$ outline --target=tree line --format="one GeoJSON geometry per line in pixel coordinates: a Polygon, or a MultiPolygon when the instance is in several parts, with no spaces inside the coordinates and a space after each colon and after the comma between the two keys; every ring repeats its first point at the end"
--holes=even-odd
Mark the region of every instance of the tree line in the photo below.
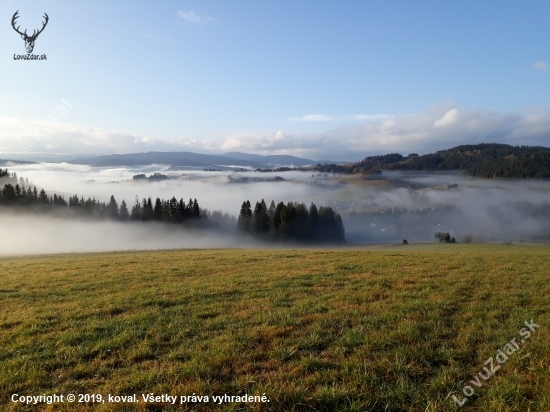
{"type": "Polygon", "coordinates": [[[253,211],[250,201],[243,202],[238,219],[237,227],[238,233],[245,235],[251,235],[257,238],[269,240],[270,239],[290,241],[325,243],[345,243],[345,230],[341,216],[330,207],[318,207],[313,203],[308,208],[304,203],[290,202],[286,204],[282,202],[276,204],[272,199],[269,208],[263,199],[256,203],[253,211]]]}
{"type": "Polygon", "coordinates": [[[44,189],[39,189],[26,179],[18,178],[16,174],[0,169],[0,183],[7,180],[0,192],[0,205],[19,208],[40,213],[51,211],[67,212],[69,216],[105,219],[116,221],[155,221],[167,223],[192,225],[196,227],[213,227],[234,233],[236,227],[238,233],[251,235],[273,241],[287,240],[305,242],[345,243],[345,231],[341,216],[330,207],[318,207],[312,203],[309,208],[303,203],[292,202],[275,204],[273,200],[268,208],[263,198],[252,211],[250,201],[244,201],[238,219],[220,210],[211,211],[201,208],[196,198],[185,202],[182,198],[178,200],[174,197],[165,199],[147,197],[141,200],[136,196],[133,205],[129,206],[124,200],[119,204],[112,194],[108,202],[102,202],[96,198],[71,196],[66,200],[62,195],[48,195],[44,189]]]}
{"type": "Polygon", "coordinates": [[[405,157],[397,153],[379,156],[369,156],[359,162],[343,165],[329,164],[319,165],[315,168],[322,172],[331,172],[349,174],[369,174],[378,173],[382,170],[440,171],[463,170],[473,176],[491,178],[550,178],[550,148],[538,146],[512,146],[504,144],[489,144],[463,145],[429,154],[419,156],[418,154],[412,153],[405,157]]]}

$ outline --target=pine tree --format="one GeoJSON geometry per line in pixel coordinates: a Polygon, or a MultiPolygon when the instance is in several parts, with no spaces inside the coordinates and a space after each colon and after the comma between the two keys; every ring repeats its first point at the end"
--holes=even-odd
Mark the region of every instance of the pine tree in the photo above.
{"type": "Polygon", "coordinates": [[[119,217],[121,221],[125,221],[129,219],[129,212],[125,201],[123,200],[121,204],[119,213],[119,217]]]}
{"type": "Polygon", "coordinates": [[[12,202],[16,200],[15,188],[14,187],[11,183],[6,183],[8,184],[5,184],[2,190],[2,196],[3,200],[11,203],[12,202]]]}
{"type": "Polygon", "coordinates": [[[38,200],[40,203],[47,204],[49,203],[48,197],[44,189],[41,189],[41,190],[38,196],[38,200]]]}
{"type": "Polygon", "coordinates": [[[145,198],[143,199],[142,214],[142,220],[148,221],[152,219],[153,219],[153,210],[152,201],[150,197],[146,199],[145,198]]]}
{"type": "Polygon", "coordinates": [[[175,223],[179,221],[178,204],[178,200],[174,197],[173,196],[170,200],[169,205],[169,211],[170,221],[175,223]]]}
{"type": "Polygon", "coordinates": [[[139,200],[138,196],[136,195],[134,204],[132,208],[131,215],[132,216],[130,216],[132,220],[137,220],[141,219],[142,213],[142,207],[139,200]]]}
{"type": "Polygon", "coordinates": [[[266,204],[263,198],[262,201],[256,203],[253,215],[253,232],[256,234],[260,234],[265,233],[269,231],[269,217],[266,204]]]}
{"type": "Polygon", "coordinates": [[[310,237],[312,240],[316,240],[318,235],[318,228],[319,218],[317,206],[313,203],[312,202],[309,209],[310,225],[310,237]]]}
{"type": "Polygon", "coordinates": [[[118,205],[113,195],[111,195],[109,203],[107,207],[108,207],[108,213],[110,218],[114,220],[118,220],[119,216],[118,205]]]}
{"type": "Polygon", "coordinates": [[[159,221],[162,220],[162,204],[160,198],[157,197],[155,202],[154,211],[154,219],[159,221]]]}
{"type": "Polygon", "coordinates": [[[276,206],[274,200],[272,200],[268,210],[269,220],[269,227],[272,232],[276,229],[275,228],[274,222],[276,206]]]}
{"type": "Polygon", "coordinates": [[[240,213],[238,219],[237,228],[239,232],[244,234],[248,234],[252,232],[252,213],[251,206],[249,201],[246,201],[242,204],[240,213]]]}
{"type": "Polygon", "coordinates": [[[335,240],[338,242],[345,242],[345,230],[342,219],[339,213],[336,213],[335,222],[336,226],[335,235],[335,240]]]}
{"type": "Polygon", "coordinates": [[[274,215],[273,224],[274,233],[278,234],[282,233],[281,224],[282,226],[282,215],[284,211],[285,207],[285,206],[283,202],[279,202],[276,207],[274,215]]]}
{"type": "Polygon", "coordinates": [[[186,205],[182,198],[181,198],[178,204],[178,221],[181,222],[185,221],[186,215],[186,205]]]}
{"type": "Polygon", "coordinates": [[[196,197],[193,202],[192,217],[195,218],[199,218],[201,217],[200,212],[200,208],[198,204],[196,197]]]}
{"type": "Polygon", "coordinates": [[[192,218],[193,216],[193,201],[190,197],[188,204],[187,203],[186,216],[188,218],[192,218]]]}

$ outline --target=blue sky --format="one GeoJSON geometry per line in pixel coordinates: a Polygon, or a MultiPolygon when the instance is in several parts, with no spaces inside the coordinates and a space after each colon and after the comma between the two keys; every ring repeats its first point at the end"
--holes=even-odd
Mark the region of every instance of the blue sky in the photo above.
{"type": "Polygon", "coordinates": [[[317,158],[358,159],[373,153],[440,150],[454,144],[489,141],[517,144],[547,144],[550,130],[550,102],[548,65],[550,61],[550,3],[542,1],[345,1],[91,1],[1,1],[0,6],[0,66],[2,85],[0,99],[0,152],[21,155],[122,153],[153,150],[186,150],[208,153],[235,150],[264,154],[281,153],[317,158]],[[34,54],[47,54],[47,61],[15,61],[13,54],[26,54],[23,41],[9,24],[16,9],[22,30],[39,28],[45,11],[51,20],[36,42],[34,54]],[[69,105],[59,116],[63,98],[69,105]]]}

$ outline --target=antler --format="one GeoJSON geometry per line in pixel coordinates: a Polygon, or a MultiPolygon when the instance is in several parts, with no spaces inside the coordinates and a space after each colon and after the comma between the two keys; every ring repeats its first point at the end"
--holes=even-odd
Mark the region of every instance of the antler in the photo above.
{"type": "Polygon", "coordinates": [[[49,18],[46,12],[44,17],[43,15],[44,19],[45,17],[45,23],[44,21],[43,26],[35,35],[33,31],[33,33],[32,37],[35,38],[42,32],[48,23],[49,19],[49,18]]]}
{"type": "Polygon", "coordinates": [[[16,23],[16,19],[20,16],[18,16],[18,11],[16,11],[13,16],[12,19],[12,26],[16,32],[22,36],[27,36],[26,31],[26,29],[24,33],[23,34],[20,30],[19,32],[19,25],[16,29],[15,25],[16,23]]]}

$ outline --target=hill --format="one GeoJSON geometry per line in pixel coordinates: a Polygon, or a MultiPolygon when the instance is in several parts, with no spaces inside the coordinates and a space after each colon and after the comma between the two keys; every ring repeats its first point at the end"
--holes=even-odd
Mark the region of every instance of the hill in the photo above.
{"type": "Polygon", "coordinates": [[[35,162],[29,161],[14,160],[0,159],[0,166],[4,166],[23,165],[36,164],[35,162]]]}
{"type": "Polygon", "coordinates": [[[89,158],[81,158],[68,162],[74,164],[83,164],[100,167],[140,166],[154,164],[162,164],[174,167],[202,167],[207,168],[221,166],[232,166],[262,168],[277,166],[303,166],[316,164],[317,162],[313,160],[300,158],[292,156],[280,155],[265,156],[235,152],[231,152],[219,155],[214,155],[200,154],[189,152],[147,152],[145,153],[117,154],[101,156],[89,158]]]}
{"type": "Polygon", "coordinates": [[[278,411],[459,411],[454,397],[463,403],[462,411],[548,411],[550,407],[550,336],[549,265],[546,246],[434,245],[389,246],[381,250],[191,250],[18,257],[1,258],[2,288],[0,292],[0,366],[0,410],[118,410],[133,411],[160,410],[227,411],[231,410],[278,411]],[[9,401],[11,396],[53,394],[100,394],[82,403],[26,406],[9,401]],[[211,396],[264,395],[269,402],[214,403],[211,396]],[[167,406],[166,402],[144,403],[140,394],[178,394],[177,406],[167,406]],[[495,359],[498,350],[515,338],[518,345],[501,365],[495,359]],[[139,403],[128,404],[104,402],[110,395],[138,395],[139,403]],[[531,319],[540,326],[528,339],[519,333],[531,319]],[[181,402],[179,396],[209,396],[209,402],[181,402]],[[484,370],[490,357],[498,370],[492,377],[484,370]],[[472,387],[473,396],[463,395],[466,384],[472,387]]]}
{"type": "Polygon", "coordinates": [[[353,174],[358,173],[374,173],[380,170],[446,171],[457,170],[464,170],[473,176],[497,178],[550,178],[550,148],[543,147],[513,146],[502,144],[478,144],[476,145],[463,145],[431,154],[422,155],[410,154],[406,157],[397,153],[379,156],[370,156],[359,162],[348,165],[327,164],[317,168],[321,171],[338,172],[353,174]]]}

